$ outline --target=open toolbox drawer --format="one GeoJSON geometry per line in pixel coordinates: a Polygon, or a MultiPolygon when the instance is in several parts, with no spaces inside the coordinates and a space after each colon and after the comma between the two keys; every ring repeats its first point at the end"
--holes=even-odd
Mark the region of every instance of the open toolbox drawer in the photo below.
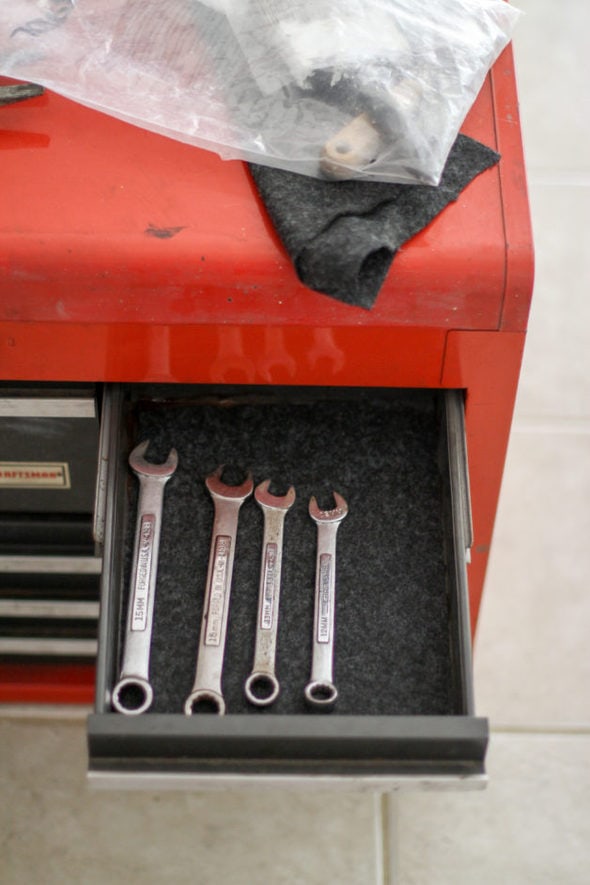
{"type": "Polygon", "coordinates": [[[477,786],[483,784],[488,721],[474,717],[466,565],[471,538],[462,391],[252,387],[217,388],[181,385],[115,385],[105,387],[101,441],[103,507],[97,508],[104,555],[95,713],[88,720],[89,776],[96,785],[200,786],[209,782],[341,780],[348,784],[413,782],[477,786]],[[272,707],[252,707],[244,696],[244,681],[252,670],[264,517],[252,497],[240,510],[223,678],[227,715],[182,713],[193,684],[213,520],[213,505],[203,480],[223,463],[227,482],[239,482],[250,469],[255,483],[271,478],[278,493],[292,483],[298,496],[285,522],[277,661],[281,692],[272,707]],[[150,439],[149,460],[163,461],[172,447],[178,451],[179,465],[165,492],[150,666],[154,700],[148,712],[133,716],[113,712],[110,695],[118,679],[124,642],[137,498],[137,481],[128,468],[128,454],[139,441],[150,439]],[[350,511],[338,530],[334,674],[339,696],[331,712],[308,707],[303,692],[310,675],[315,581],[316,528],[307,511],[312,494],[323,508],[332,507],[334,489],[345,497],[350,511]]]}

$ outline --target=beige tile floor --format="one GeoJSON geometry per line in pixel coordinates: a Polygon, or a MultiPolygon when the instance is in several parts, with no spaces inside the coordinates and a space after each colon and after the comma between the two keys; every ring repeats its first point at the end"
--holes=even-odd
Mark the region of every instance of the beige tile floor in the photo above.
{"type": "Polygon", "coordinates": [[[85,783],[86,761],[83,720],[72,721],[0,720],[1,753],[11,766],[3,766],[0,809],[0,882],[4,885],[148,885],[169,882],[179,885],[274,885],[376,882],[380,855],[376,797],[305,792],[286,793],[255,791],[208,793],[159,793],[89,792],[85,783]]]}
{"type": "Polygon", "coordinates": [[[490,785],[484,793],[371,795],[253,793],[197,794],[88,793],[85,783],[84,722],[64,719],[30,720],[0,716],[0,881],[3,885],[159,882],[241,885],[338,883],[342,885],[555,885],[590,882],[590,596],[590,248],[590,98],[589,5],[580,0],[519,0],[525,13],[515,40],[537,257],[536,289],[524,365],[475,653],[476,695],[480,712],[490,716],[493,730],[488,762],[490,785]]]}

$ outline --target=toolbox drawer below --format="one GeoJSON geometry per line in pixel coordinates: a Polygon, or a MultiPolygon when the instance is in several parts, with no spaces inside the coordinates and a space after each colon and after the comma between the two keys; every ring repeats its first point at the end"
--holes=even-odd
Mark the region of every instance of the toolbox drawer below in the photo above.
{"type": "Polygon", "coordinates": [[[403,784],[474,787],[484,784],[488,721],[474,716],[466,564],[471,537],[462,391],[252,387],[216,388],[187,385],[114,385],[105,389],[101,438],[102,485],[105,491],[103,569],[95,713],[88,720],[89,776],[96,785],[182,788],[257,782],[395,787],[403,784]],[[213,505],[203,480],[224,463],[229,482],[239,482],[249,469],[256,484],[270,478],[282,492],[292,482],[298,496],[285,521],[277,658],[281,694],[271,707],[252,706],[243,693],[253,663],[264,518],[252,497],[240,511],[222,685],[228,713],[184,715],[183,707],[193,685],[212,529],[213,505]],[[172,447],[178,451],[178,467],[165,492],[150,664],[154,701],[141,716],[114,712],[110,699],[120,671],[125,636],[138,484],[127,464],[128,455],[138,442],[150,439],[149,460],[163,461],[172,447]],[[333,490],[345,497],[350,511],[339,528],[336,559],[335,680],[339,694],[332,711],[308,707],[303,694],[311,669],[317,530],[307,511],[312,494],[324,509],[333,506],[333,490]]]}

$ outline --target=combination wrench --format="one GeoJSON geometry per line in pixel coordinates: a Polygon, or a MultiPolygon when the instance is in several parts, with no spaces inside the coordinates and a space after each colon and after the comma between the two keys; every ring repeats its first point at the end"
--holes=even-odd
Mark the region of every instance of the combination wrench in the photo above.
{"type": "Polygon", "coordinates": [[[325,706],[333,704],[339,694],[333,680],[334,634],[335,616],[335,584],[336,538],[339,525],[348,513],[348,507],[344,497],[333,491],[336,506],[333,510],[321,511],[314,496],[309,501],[309,514],[317,525],[317,544],[312,664],[310,679],[305,688],[305,696],[308,702],[314,705],[325,706]]]}
{"type": "Polygon", "coordinates": [[[212,705],[219,715],[226,713],[221,683],[224,659],[239,511],[244,501],[253,493],[253,482],[251,474],[240,486],[229,486],[220,481],[224,467],[220,466],[206,478],[205,483],[214,503],[214,518],[205,595],[195,676],[193,687],[185,703],[184,711],[187,716],[194,714],[199,704],[204,702],[212,705]]]}
{"type": "Polygon", "coordinates": [[[145,460],[144,456],[149,446],[149,439],[135,447],[129,457],[129,465],[140,483],[134,544],[130,598],[128,606],[126,633],[120,677],[112,693],[112,705],[120,713],[131,715],[141,714],[149,708],[153,700],[153,690],[149,680],[150,653],[156,585],[164,490],[167,483],[177,468],[178,458],[176,450],[172,448],[166,461],[161,464],[152,464],[145,460]]]}
{"type": "Polygon", "coordinates": [[[279,694],[280,686],[275,671],[279,606],[282,564],[283,533],[285,516],[295,501],[295,490],[292,485],[284,496],[276,496],[269,493],[270,480],[266,480],[256,487],[254,496],[264,514],[264,530],[258,601],[258,615],[253,668],[245,684],[245,694],[250,703],[260,706],[266,706],[272,704],[279,694]]]}

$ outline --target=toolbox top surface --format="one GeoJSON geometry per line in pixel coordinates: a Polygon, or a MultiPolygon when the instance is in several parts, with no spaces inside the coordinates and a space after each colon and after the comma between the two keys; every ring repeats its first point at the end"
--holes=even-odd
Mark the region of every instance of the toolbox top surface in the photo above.
{"type": "Polygon", "coordinates": [[[344,326],[424,326],[451,329],[524,329],[531,283],[531,243],[511,49],[505,51],[489,75],[462,131],[501,153],[501,163],[477,177],[445,211],[399,251],[372,311],[341,303],[302,286],[268,218],[245,165],[132,126],[51,93],[0,110],[0,146],[5,149],[1,173],[3,197],[0,207],[0,274],[3,296],[0,306],[0,321],[56,323],[236,324],[344,326]]]}

